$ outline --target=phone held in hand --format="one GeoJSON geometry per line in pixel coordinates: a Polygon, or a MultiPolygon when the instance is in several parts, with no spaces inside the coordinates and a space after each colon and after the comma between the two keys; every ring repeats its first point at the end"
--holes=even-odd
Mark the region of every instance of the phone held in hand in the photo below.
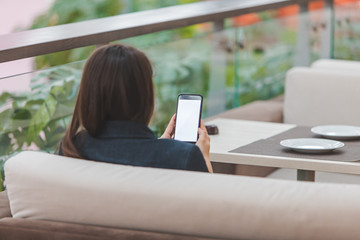
{"type": "Polygon", "coordinates": [[[180,94],[177,101],[176,120],[174,136],[174,140],[178,140],[192,143],[196,143],[198,138],[198,129],[200,126],[200,122],[202,109],[202,105],[203,97],[199,94],[180,94]]]}

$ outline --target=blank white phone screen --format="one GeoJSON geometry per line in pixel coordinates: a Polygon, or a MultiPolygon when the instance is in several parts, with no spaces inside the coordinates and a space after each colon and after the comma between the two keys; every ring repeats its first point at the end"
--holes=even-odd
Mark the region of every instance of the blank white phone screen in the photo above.
{"type": "Polygon", "coordinates": [[[175,138],[176,140],[192,142],[196,142],[197,140],[199,123],[201,107],[201,100],[179,99],[177,113],[176,117],[175,138]]]}

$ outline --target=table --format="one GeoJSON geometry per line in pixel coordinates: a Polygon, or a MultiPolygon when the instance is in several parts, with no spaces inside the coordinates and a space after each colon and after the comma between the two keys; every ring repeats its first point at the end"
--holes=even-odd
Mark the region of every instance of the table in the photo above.
{"type": "Polygon", "coordinates": [[[270,137],[295,127],[297,126],[293,124],[276,123],[253,121],[238,120],[219,118],[206,123],[209,124],[216,124],[219,129],[219,134],[210,136],[211,140],[210,159],[213,162],[261,166],[298,169],[298,180],[314,181],[315,177],[315,171],[320,171],[353,174],[360,174],[360,162],[349,162],[308,159],[292,157],[286,157],[262,155],[238,153],[228,152],[242,146],[249,144],[258,140],[270,137]]]}

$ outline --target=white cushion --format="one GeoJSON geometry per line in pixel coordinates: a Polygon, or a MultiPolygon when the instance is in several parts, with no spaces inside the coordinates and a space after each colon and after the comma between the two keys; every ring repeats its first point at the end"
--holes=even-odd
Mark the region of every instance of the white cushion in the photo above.
{"type": "Polygon", "coordinates": [[[333,59],[320,59],[312,63],[311,67],[313,68],[322,69],[328,69],[334,71],[334,70],[339,71],[346,71],[352,73],[360,73],[360,62],[358,61],[345,60],[333,59]]]}
{"type": "Polygon", "coordinates": [[[11,210],[14,218],[40,219],[114,227],[196,235],[236,239],[359,239],[360,229],[356,220],[360,218],[360,186],[354,185],[324,184],[275,180],[268,179],[182,171],[125,166],[74,159],[37,152],[23,152],[8,160],[5,165],[6,181],[11,210]]]}
{"type": "Polygon", "coordinates": [[[360,73],[344,72],[300,67],[291,68],[287,73],[285,87],[284,110],[284,122],[311,126],[325,124],[337,124],[360,125],[360,110],[359,106],[360,100],[360,73]]]}

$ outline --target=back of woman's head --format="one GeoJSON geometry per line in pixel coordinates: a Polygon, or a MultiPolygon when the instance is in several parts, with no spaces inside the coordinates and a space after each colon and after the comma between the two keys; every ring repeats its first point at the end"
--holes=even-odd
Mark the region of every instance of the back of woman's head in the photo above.
{"type": "Polygon", "coordinates": [[[91,135],[95,137],[100,133],[106,121],[113,120],[124,120],[148,124],[151,118],[154,107],[154,97],[152,77],[153,74],[151,64],[145,54],[133,47],[119,44],[112,44],[101,47],[94,51],[86,63],[83,72],[78,96],[75,107],[72,121],[65,135],[62,146],[63,154],[70,156],[75,156],[79,154],[71,154],[75,151],[73,143],[76,135],[79,131],[84,129],[91,135]]]}

